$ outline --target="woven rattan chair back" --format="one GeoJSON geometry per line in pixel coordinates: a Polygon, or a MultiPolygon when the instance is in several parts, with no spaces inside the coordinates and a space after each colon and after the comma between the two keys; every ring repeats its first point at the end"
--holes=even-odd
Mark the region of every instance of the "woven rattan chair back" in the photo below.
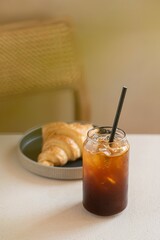
{"type": "Polygon", "coordinates": [[[73,29],[66,21],[58,21],[49,20],[45,21],[32,21],[0,26],[0,97],[3,98],[16,95],[27,94],[56,89],[72,89],[74,93],[75,109],[75,120],[82,120],[89,121],[90,117],[90,111],[88,97],[80,63],[77,56],[77,52],[73,35],[73,29]]]}

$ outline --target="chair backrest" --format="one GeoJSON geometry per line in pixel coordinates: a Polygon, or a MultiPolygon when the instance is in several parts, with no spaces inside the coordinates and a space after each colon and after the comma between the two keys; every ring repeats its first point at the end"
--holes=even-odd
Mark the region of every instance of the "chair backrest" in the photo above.
{"type": "Polygon", "coordinates": [[[88,96],[84,79],[82,68],[80,64],[73,34],[73,28],[67,21],[41,20],[38,21],[32,21],[15,23],[13,24],[0,26],[0,99],[5,98],[31,94],[58,89],[72,89],[74,96],[75,116],[75,120],[79,120],[90,121],[90,110],[88,96]]]}

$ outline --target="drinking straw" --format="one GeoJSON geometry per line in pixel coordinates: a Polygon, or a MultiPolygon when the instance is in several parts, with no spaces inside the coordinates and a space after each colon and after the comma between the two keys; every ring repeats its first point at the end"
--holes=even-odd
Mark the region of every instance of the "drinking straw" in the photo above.
{"type": "Polygon", "coordinates": [[[119,119],[123,104],[125,96],[127,89],[128,88],[124,86],[122,89],[121,95],[119,101],[116,113],[114,120],[114,121],[112,129],[109,140],[109,142],[113,142],[114,140],[114,138],[115,134],[119,119]]]}

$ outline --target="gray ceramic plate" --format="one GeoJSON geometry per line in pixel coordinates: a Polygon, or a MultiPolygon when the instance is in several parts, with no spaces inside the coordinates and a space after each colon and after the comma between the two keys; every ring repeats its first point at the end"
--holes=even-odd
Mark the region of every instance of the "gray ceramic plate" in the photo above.
{"type": "Polygon", "coordinates": [[[18,149],[19,157],[20,161],[25,168],[33,173],[37,174],[41,176],[56,179],[81,179],[82,177],[82,159],[79,159],[73,162],[69,162],[65,165],[61,167],[45,166],[37,162],[37,158],[40,152],[41,152],[42,144],[42,129],[43,128],[40,127],[32,129],[25,134],[20,141],[18,149]]]}

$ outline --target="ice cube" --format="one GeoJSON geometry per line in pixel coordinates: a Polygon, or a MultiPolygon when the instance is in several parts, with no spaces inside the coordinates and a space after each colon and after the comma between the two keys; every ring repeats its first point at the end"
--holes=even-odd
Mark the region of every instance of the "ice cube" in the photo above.
{"type": "Polygon", "coordinates": [[[98,141],[98,140],[100,136],[98,133],[95,133],[92,137],[92,139],[98,141]]]}
{"type": "Polygon", "coordinates": [[[107,156],[111,156],[112,154],[112,153],[109,148],[107,148],[102,152],[107,156]]]}
{"type": "Polygon", "coordinates": [[[89,142],[87,144],[87,148],[89,152],[94,153],[98,151],[98,147],[97,143],[89,142]]]}
{"type": "Polygon", "coordinates": [[[116,184],[116,182],[113,178],[109,177],[107,177],[107,180],[112,184],[116,184]]]}
{"type": "Polygon", "coordinates": [[[109,144],[109,146],[108,147],[110,151],[113,156],[115,155],[119,155],[123,150],[123,149],[118,142],[116,142],[109,144]]]}

